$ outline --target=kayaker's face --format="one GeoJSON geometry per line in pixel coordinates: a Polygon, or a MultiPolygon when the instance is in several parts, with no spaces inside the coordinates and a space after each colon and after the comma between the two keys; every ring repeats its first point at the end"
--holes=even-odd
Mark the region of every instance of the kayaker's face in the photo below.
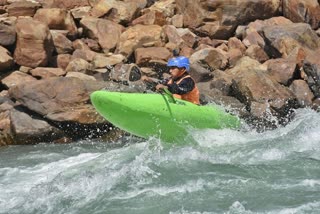
{"type": "Polygon", "coordinates": [[[175,78],[180,77],[184,72],[185,74],[186,69],[185,68],[171,67],[170,66],[170,71],[169,71],[172,77],[173,78],[175,78]]]}

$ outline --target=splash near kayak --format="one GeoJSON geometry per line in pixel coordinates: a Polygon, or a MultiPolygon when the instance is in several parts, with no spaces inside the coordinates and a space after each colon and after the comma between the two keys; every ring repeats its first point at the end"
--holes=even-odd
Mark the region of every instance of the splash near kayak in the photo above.
{"type": "Polygon", "coordinates": [[[231,128],[236,129],[240,127],[240,122],[239,118],[227,113],[222,109],[217,106],[199,106],[189,102],[174,98],[168,91],[161,94],[153,94],[131,93],[101,91],[93,92],[90,97],[92,103],[96,109],[103,117],[114,125],[127,132],[142,138],[157,137],[166,142],[178,142],[188,137],[188,130],[193,129],[201,130],[202,129],[216,129],[231,128]]]}

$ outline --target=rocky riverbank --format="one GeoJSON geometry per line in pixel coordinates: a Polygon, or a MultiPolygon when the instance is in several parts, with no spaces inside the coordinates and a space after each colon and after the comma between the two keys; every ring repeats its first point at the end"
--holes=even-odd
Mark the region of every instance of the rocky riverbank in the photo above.
{"type": "Polygon", "coordinates": [[[76,0],[72,1],[54,0],[35,0],[31,1],[9,0],[0,0],[0,145],[37,143],[38,142],[69,142],[76,139],[100,137],[108,134],[112,126],[95,112],[89,100],[89,94],[95,90],[104,89],[115,91],[146,92],[149,88],[140,79],[142,75],[158,78],[167,75],[166,62],[172,56],[173,50],[178,50],[180,55],[189,56],[191,63],[191,74],[198,83],[203,103],[212,102],[223,105],[229,110],[237,113],[251,125],[260,129],[272,128],[289,123],[293,109],[309,107],[317,109],[319,105],[320,87],[320,40],[319,36],[320,8],[317,0],[263,0],[259,1],[241,0],[202,1],[198,0],[164,0],[160,1],[146,0],[76,0]]]}

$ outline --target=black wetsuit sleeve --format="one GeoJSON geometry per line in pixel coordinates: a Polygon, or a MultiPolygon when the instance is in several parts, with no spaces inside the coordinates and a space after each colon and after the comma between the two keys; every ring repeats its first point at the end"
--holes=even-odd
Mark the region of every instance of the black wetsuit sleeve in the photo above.
{"type": "Polygon", "coordinates": [[[187,93],[193,90],[195,86],[195,84],[192,78],[190,77],[184,79],[178,84],[174,83],[166,86],[168,86],[168,89],[171,93],[176,94],[182,95],[187,93]]]}
{"type": "Polygon", "coordinates": [[[164,80],[159,80],[158,83],[159,84],[167,85],[170,79],[162,79],[164,80]]]}

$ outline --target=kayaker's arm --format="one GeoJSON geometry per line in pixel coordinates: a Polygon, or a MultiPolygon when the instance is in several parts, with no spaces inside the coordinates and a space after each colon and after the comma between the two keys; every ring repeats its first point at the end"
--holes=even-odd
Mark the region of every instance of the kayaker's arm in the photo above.
{"type": "Polygon", "coordinates": [[[187,93],[191,91],[192,91],[195,86],[195,84],[192,78],[184,78],[179,84],[173,83],[166,86],[168,86],[168,90],[173,94],[177,94],[182,95],[187,93]]]}

